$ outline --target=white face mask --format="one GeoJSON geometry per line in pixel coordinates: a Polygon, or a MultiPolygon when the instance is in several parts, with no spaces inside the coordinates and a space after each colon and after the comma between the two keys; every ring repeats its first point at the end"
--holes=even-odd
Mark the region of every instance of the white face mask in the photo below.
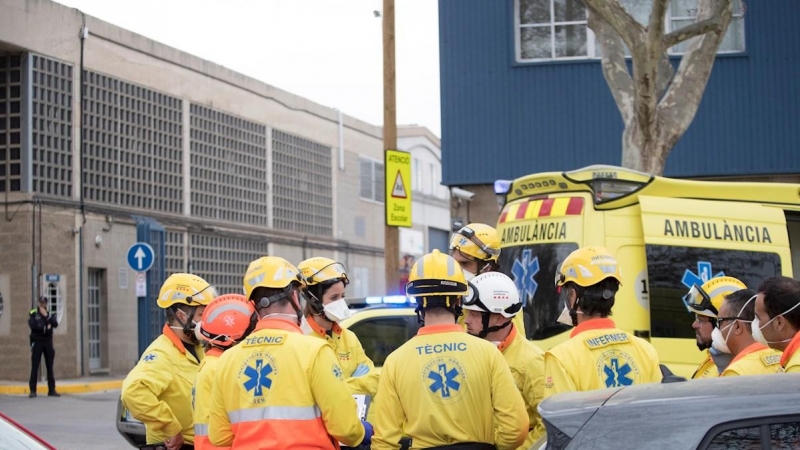
{"type": "Polygon", "coordinates": [[[720,328],[716,327],[712,330],[712,347],[718,351],[722,353],[730,354],[731,352],[727,344],[727,339],[730,335],[732,328],[732,323],[727,328],[728,330],[727,335],[723,337],[722,332],[720,328]]]}
{"type": "Polygon", "coordinates": [[[476,277],[476,275],[470,272],[465,269],[462,269],[463,274],[467,282],[468,281],[469,282],[470,281],[476,277]]]}
{"type": "Polygon", "coordinates": [[[207,338],[200,333],[202,322],[196,322],[194,326],[194,333],[195,337],[201,345],[207,342],[207,338]]]}
{"type": "Polygon", "coordinates": [[[323,306],[323,311],[326,317],[333,322],[339,322],[348,318],[351,317],[351,313],[344,299],[339,299],[323,306]]]}
{"type": "Polygon", "coordinates": [[[304,315],[301,320],[301,322],[300,326],[301,330],[304,334],[308,335],[313,333],[313,330],[309,324],[307,319],[304,315]]]}
{"type": "Polygon", "coordinates": [[[571,327],[573,326],[573,323],[572,318],[569,313],[569,308],[565,305],[564,309],[562,311],[557,319],[557,323],[558,322],[571,327]]]}
{"type": "Polygon", "coordinates": [[[767,341],[762,332],[763,328],[770,324],[774,320],[778,317],[786,314],[790,312],[799,306],[800,306],[800,302],[794,306],[786,311],[770,319],[766,324],[760,325],[760,322],[757,316],[754,319],[752,323],[752,334],[754,339],[758,342],[764,345],[783,343],[791,341],[792,338],[787,339],[779,341],[767,341]]]}

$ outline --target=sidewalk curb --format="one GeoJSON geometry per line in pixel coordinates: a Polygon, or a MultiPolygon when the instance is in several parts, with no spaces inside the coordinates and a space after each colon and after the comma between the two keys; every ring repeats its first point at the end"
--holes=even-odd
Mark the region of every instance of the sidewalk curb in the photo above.
{"type": "MultiPolygon", "coordinates": [[[[102,391],[121,389],[123,380],[112,380],[108,381],[79,383],[56,383],[56,390],[62,394],[77,394],[102,391]]],[[[27,395],[30,391],[28,385],[0,385],[0,395],[27,395]]],[[[39,385],[37,388],[37,395],[47,396],[48,391],[48,387],[39,385]]]]}

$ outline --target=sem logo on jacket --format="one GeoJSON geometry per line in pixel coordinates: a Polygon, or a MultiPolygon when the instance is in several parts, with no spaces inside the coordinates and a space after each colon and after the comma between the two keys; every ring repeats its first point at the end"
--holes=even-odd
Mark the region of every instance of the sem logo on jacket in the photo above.
{"type": "Polygon", "coordinates": [[[423,379],[423,383],[428,386],[428,393],[433,396],[436,401],[440,403],[452,403],[459,400],[463,391],[463,383],[466,379],[466,375],[463,367],[458,360],[450,357],[442,357],[433,359],[424,366],[422,373],[423,379]]]}
{"type": "Polygon", "coordinates": [[[246,360],[239,371],[238,378],[244,391],[253,396],[253,403],[260,403],[265,401],[265,395],[268,394],[278,374],[274,359],[269,353],[256,353],[246,360]]]}

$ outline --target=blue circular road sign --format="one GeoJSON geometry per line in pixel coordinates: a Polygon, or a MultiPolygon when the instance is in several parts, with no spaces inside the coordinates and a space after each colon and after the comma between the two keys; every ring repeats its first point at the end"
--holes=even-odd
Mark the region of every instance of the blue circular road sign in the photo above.
{"type": "Polygon", "coordinates": [[[137,242],[128,249],[127,256],[127,262],[134,271],[141,272],[147,271],[152,267],[154,260],[154,253],[153,249],[149,244],[142,242],[137,242]]]}

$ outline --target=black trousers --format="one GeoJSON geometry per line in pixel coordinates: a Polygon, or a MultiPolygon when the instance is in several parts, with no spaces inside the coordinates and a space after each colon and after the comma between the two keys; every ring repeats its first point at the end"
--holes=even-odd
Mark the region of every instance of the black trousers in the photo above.
{"type": "Polygon", "coordinates": [[[36,392],[38,375],[42,354],[44,356],[48,382],[48,389],[49,393],[55,392],[55,382],[53,365],[55,353],[52,340],[45,341],[35,341],[31,343],[32,358],[31,363],[31,372],[29,382],[30,392],[36,392]]]}

